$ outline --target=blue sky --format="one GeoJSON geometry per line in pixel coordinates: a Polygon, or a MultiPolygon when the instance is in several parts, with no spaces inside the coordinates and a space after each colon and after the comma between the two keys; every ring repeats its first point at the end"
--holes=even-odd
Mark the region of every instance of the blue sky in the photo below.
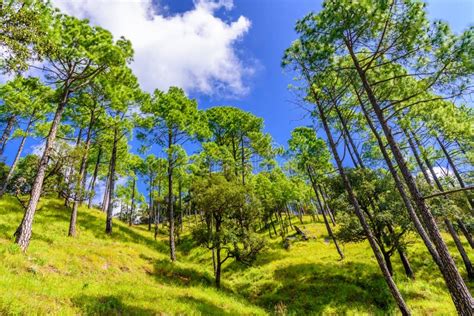
{"type": "MultiPolygon", "coordinates": [[[[240,52],[245,58],[256,59],[260,65],[255,75],[249,79],[250,91],[248,95],[241,98],[210,97],[197,94],[194,95],[203,107],[218,105],[235,105],[265,119],[266,131],[270,133],[278,144],[286,144],[292,129],[297,126],[307,124],[303,112],[295,103],[295,97],[286,89],[292,80],[291,74],[283,72],[280,66],[281,59],[283,52],[297,36],[293,29],[296,21],[312,10],[320,10],[322,1],[298,0],[235,0],[234,9],[229,13],[233,18],[242,15],[248,18],[252,23],[250,30],[238,45],[240,52]]],[[[428,13],[431,19],[441,19],[447,21],[455,32],[459,32],[474,23],[474,1],[468,0],[434,0],[428,2],[428,13]]],[[[192,5],[192,1],[180,1],[180,3],[187,3],[187,10],[192,5]]]]}

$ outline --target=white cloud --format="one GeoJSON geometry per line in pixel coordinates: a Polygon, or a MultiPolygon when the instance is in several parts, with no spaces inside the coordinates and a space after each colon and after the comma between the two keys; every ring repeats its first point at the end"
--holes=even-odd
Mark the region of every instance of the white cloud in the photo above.
{"type": "MultiPolygon", "coordinates": [[[[449,169],[442,167],[435,166],[434,168],[433,166],[433,171],[438,178],[442,178],[447,176],[449,177],[453,177],[454,175],[454,173],[449,169]]],[[[431,174],[430,177],[431,178],[432,178],[431,174]]],[[[434,180],[433,178],[432,180],[434,180]]]]}
{"type": "Polygon", "coordinates": [[[248,91],[248,87],[243,81],[254,72],[253,68],[245,64],[236,53],[235,45],[249,30],[251,23],[246,17],[241,16],[233,22],[228,22],[216,16],[216,11],[220,9],[229,10],[233,8],[233,0],[195,0],[193,9],[183,13],[174,15],[165,15],[166,9],[152,7],[152,0],[53,0],[53,4],[66,13],[81,18],[88,18],[94,24],[99,25],[111,31],[116,37],[123,36],[131,40],[135,53],[132,67],[144,90],[152,91],[156,88],[164,90],[171,86],[179,86],[190,92],[199,92],[207,94],[224,93],[235,95],[242,95],[248,91]]]}

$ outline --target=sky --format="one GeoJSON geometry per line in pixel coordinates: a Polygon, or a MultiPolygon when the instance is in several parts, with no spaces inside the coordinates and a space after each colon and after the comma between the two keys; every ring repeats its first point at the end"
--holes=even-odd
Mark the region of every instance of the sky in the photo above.
{"type": "MultiPolygon", "coordinates": [[[[264,119],[266,132],[270,133],[277,144],[285,145],[293,128],[310,123],[304,118],[305,112],[298,107],[296,98],[287,88],[292,82],[292,74],[284,72],[280,65],[283,52],[296,38],[294,27],[296,21],[311,11],[320,11],[322,1],[312,0],[53,0],[52,3],[66,13],[81,18],[89,18],[92,24],[101,26],[111,31],[116,38],[124,36],[131,41],[135,51],[134,61],[131,66],[144,90],[151,92],[155,89],[165,90],[172,86],[183,87],[190,97],[197,99],[200,108],[222,105],[232,105],[251,112],[264,119]]],[[[474,24],[474,0],[429,0],[427,9],[430,19],[441,19],[447,21],[455,32],[459,32],[474,24]]],[[[13,141],[7,145],[7,163],[11,163],[17,144],[13,141]]],[[[26,153],[32,153],[39,140],[29,140],[26,153]]]]}
{"type": "MultiPolygon", "coordinates": [[[[143,89],[151,92],[156,88],[164,90],[173,85],[184,88],[190,97],[196,98],[201,108],[220,105],[234,105],[265,119],[265,131],[270,133],[278,144],[285,144],[293,128],[308,123],[304,118],[304,111],[297,106],[296,99],[287,88],[292,81],[292,75],[284,72],[279,65],[284,51],[297,36],[293,29],[296,21],[309,12],[321,10],[321,1],[309,0],[84,0],[53,0],[53,4],[65,12],[81,18],[89,18],[92,23],[107,28],[117,37],[122,35],[131,40],[135,50],[135,58],[132,67],[143,89]]],[[[448,21],[454,31],[459,32],[474,22],[474,0],[430,0],[428,4],[429,18],[448,21]]]]}

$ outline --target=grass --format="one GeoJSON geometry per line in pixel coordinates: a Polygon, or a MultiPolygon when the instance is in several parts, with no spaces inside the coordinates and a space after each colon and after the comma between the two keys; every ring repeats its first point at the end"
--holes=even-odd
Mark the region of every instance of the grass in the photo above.
{"type": "MultiPolygon", "coordinates": [[[[169,260],[166,235],[160,235],[158,241],[153,240],[152,233],[142,226],[129,227],[115,219],[113,236],[104,234],[105,215],[97,210],[80,209],[78,220],[78,236],[74,238],[66,237],[70,213],[59,200],[43,199],[35,218],[32,241],[27,253],[23,254],[13,242],[11,237],[21,219],[22,209],[13,198],[4,197],[0,202],[0,314],[40,314],[137,315],[170,314],[203,315],[257,315],[278,314],[299,315],[322,314],[396,314],[397,311],[367,243],[345,244],[343,248],[347,259],[340,261],[332,243],[328,243],[323,224],[306,222],[298,225],[315,239],[294,242],[288,250],[283,249],[281,239],[268,239],[266,249],[250,268],[234,262],[226,263],[223,273],[223,289],[217,291],[213,286],[212,264],[209,251],[194,246],[189,235],[185,233],[178,248],[178,262],[171,264],[169,260]]],[[[443,315],[454,314],[455,310],[439,273],[420,242],[413,237],[413,243],[407,251],[417,277],[414,282],[406,278],[398,258],[394,258],[395,279],[414,314],[428,315],[435,314],[443,315]]],[[[456,255],[456,260],[464,276],[461,259],[456,255]]],[[[453,242],[446,238],[453,250],[453,242]]]]}

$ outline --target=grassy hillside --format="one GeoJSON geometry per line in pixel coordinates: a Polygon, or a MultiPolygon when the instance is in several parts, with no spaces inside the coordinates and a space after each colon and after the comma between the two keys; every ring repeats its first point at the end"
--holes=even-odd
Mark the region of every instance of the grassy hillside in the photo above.
{"type": "MultiPolygon", "coordinates": [[[[327,242],[323,223],[298,225],[316,239],[293,243],[288,251],[282,248],[281,239],[269,240],[266,250],[250,268],[230,261],[224,268],[223,289],[219,291],[213,288],[212,264],[209,251],[194,247],[190,238],[185,233],[178,248],[178,262],[172,265],[169,261],[166,238],[164,234],[155,242],[145,227],[130,227],[115,220],[113,237],[106,236],[104,232],[105,215],[96,210],[80,209],[78,221],[78,238],[67,238],[69,212],[60,201],[44,199],[35,219],[32,242],[27,254],[22,254],[12,241],[12,235],[22,216],[22,209],[14,199],[6,197],[0,201],[0,314],[108,314],[137,315],[160,314],[245,315],[282,314],[299,315],[333,313],[382,314],[395,313],[396,309],[369,248],[366,243],[344,245],[346,260],[340,261],[332,244],[327,242]]],[[[442,278],[419,242],[414,239],[408,253],[417,278],[414,282],[406,278],[398,258],[394,258],[396,281],[414,314],[454,314],[455,310],[445,289],[442,278]]]]}

